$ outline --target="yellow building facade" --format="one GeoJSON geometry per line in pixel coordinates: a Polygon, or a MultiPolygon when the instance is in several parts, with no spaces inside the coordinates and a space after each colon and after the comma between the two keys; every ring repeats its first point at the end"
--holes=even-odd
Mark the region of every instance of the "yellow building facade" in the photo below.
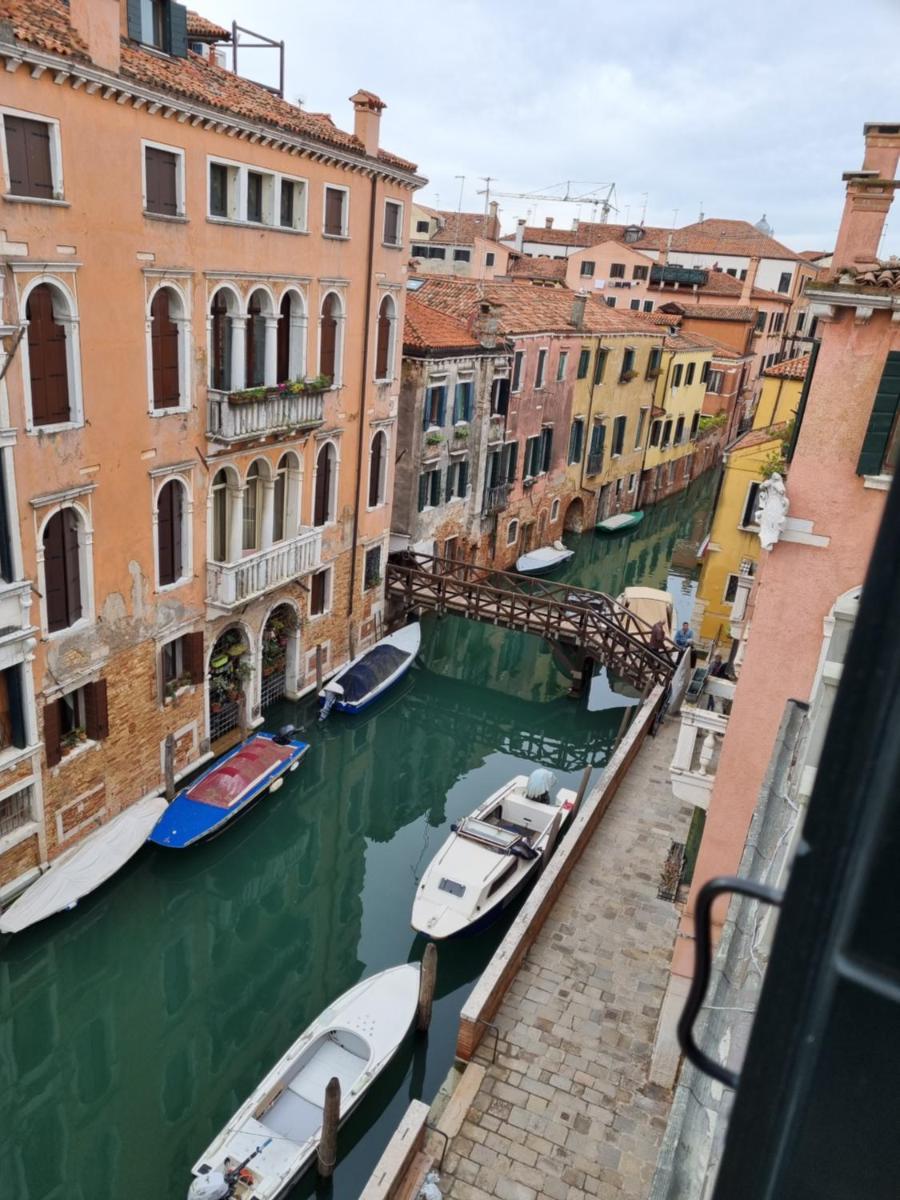
{"type": "Polygon", "coordinates": [[[652,503],[684,487],[691,476],[691,462],[694,452],[712,354],[712,348],[690,334],[665,337],[659,372],[655,381],[652,416],[642,478],[641,503],[652,503]]]}

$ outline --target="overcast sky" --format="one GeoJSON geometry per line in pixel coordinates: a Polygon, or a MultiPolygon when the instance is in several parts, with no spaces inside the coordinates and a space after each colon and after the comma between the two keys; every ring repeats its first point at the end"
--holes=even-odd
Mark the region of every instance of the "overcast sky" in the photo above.
{"type": "MultiPolygon", "coordinates": [[[[423,202],[450,209],[471,210],[483,209],[482,176],[492,176],[494,191],[534,192],[571,179],[575,195],[615,182],[616,221],[639,220],[646,205],[647,224],[682,225],[705,215],[756,221],[765,212],[778,238],[797,250],[833,247],[842,205],[842,172],[861,165],[864,121],[900,121],[900,94],[894,53],[900,34],[900,0],[762,0],[740,5],[727,0],[396,0],[332,0],[328,4],[275,0],[188,0],[200,13],[229,26],[232,19],[286,43],[286,97],[311,110],[329,112],[339,126],[352,129],[352,108],[347,99],[359,86],[377,92],[388,104],[382,123],[382,146],[416,162],[430,182],[419,195],[423,202]]],[[[593,217],[591,206],[501,198],[503,232],[511,231],[519,215],[536,224],[552,214],[558,226],[593,217]]],[[[267,52],[246,51],[240,73],[266,79],[267,52]]],[[[900,254],[900,199],[880,250],[900,254]]]]}

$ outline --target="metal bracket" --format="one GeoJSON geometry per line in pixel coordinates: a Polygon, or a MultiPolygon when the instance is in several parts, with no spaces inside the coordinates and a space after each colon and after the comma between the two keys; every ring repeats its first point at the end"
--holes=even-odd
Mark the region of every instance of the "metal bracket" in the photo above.
{"type": "Polygon", "coordinates": [[[479,1018],[475,1023],[483,1026],[494,1033],[494,1040],[493,1051],[490,1058],[490,1064],[493,1065],[496,1063],[496,1058],[499,1042],[499,1029],[495,1024],[479,1018]]]}

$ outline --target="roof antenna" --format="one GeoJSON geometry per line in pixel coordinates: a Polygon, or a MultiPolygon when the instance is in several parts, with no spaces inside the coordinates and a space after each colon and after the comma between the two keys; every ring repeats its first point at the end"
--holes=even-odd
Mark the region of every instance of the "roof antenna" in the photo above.
{"type": "Polygon", "coordinates": [[[641,218],[640,223],[642,227],[645,222],[646,217],[646,213],[648,202],[648,192],[645,192],[642,194],[643,198],[643,203],[641,213],[641,218]]]}
{"type": "Polygon", "coordinates": [[[699,221],[701,224],[705,219],[705,214],[703,210],[703,201],[701,200],[700,202],[699,221]]]}

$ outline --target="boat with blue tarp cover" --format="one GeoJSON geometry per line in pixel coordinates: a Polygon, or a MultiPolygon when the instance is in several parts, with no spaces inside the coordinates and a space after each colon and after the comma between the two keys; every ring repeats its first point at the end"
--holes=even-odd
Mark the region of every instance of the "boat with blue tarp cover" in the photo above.
{"type": "Polygon", "coordinates": [[[411,666],[419,650],[421,642],[421,628],[419,622],[414,622],[376,642],[372,648],[357,656],[328,682],[319,694],[321,706],[320,720],[324,720],[333,708],[343,712],[354,713],[359,712],[400,679],[411,666]]]}
{"type": "Polygon", "coordinates": [[[267,792],[274,792],[280,787],[285,773],[295,770],[309,748],[308,743],[291,739],[292,727],[288,726],[278,734],[256,733],[227,754],[172,800],[149,835],[149,841],[167,848],[185,848],[219,833],[225,825],[244,812],[267,792]]]}

